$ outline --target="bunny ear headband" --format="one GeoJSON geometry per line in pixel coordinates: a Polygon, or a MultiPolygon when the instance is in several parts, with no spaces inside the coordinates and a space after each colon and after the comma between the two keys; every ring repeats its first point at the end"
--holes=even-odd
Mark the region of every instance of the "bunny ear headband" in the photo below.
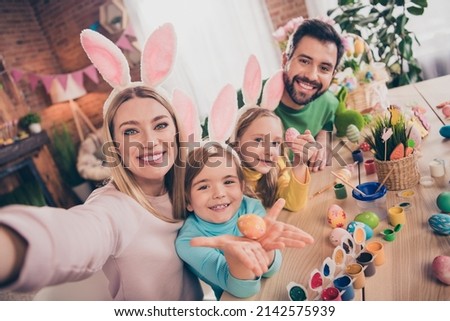
{"type": "Polygon", "coordinates": [[[80,37],[82,46],[91,61],[103,77],[113,88],[113,90],[104,104],[103,111],[104,117],[109,107],[112,100],[119,92],[126,88],[143,85],[154,88],[161,84],[168,76],[172,68],[176,53],[176,36],[172,24],[167,23],[158,28],[150,35],[145,44],[141,56],[141,82],[131,82],[130,69],[126,58],[120,49],[111,41],[99,33],[89,29],[82,30],[80,37]]]}
{"type": "MultiPolygon", "coordinates": [[[[239,120],[246,111],[250,109],[258,106],[258,100],[260,96],[262,87],[261,69],[258,61],[255,55],[250,55],[245,70],[242,90],[244,105],[238,112],[237,120],[239,120]]],[[[283,74],[282,70],[278,70],[266,82],[262,93],[262,97],[260,107],[272,111],[276,109],[278,105],[284,90],[283,74]]],[[[233,133],[232,141],[235,141],[235,130],[233,133]]]]}

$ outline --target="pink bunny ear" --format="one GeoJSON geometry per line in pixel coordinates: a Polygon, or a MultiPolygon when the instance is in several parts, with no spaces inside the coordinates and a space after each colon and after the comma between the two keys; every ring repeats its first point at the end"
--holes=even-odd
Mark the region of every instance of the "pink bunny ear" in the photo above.
{"type": "Polygon", "coordinates": [[[192,101],[190,97],[180,90],[176,89],[173,91],[172,104],[175,110],[180,124],[178,125],[182,126],[182,137],[185,141],[189,141],[191,134],[194,142],[201,142],[201,130],[199,118],[198,114],[197,109],[192,101]]]}
{"type": "Polygon", "coordinates": [[[282,96],[284,89],[283,73],[282,70],[279,70],[269,78],[265,84],[263,91],[262,98],[260,106],[267,109],[272,110],[276,109],[282,96]]]}
{"type": "Polygon", "coordinates": [[[209,136],[209,140],[221,143],[224,143],[231,135],[236,123],[238,110],[236,92],[232,85],[228,84],[221,91],[217,97],[210,111],[208,127],[209,136]]]}
{"type": "Polygon", "coordinates": [[[172,24],[166,23],[154,31],[147,40],[143,49],[141,59],[141,78],[144,83],[152,87],[156,87],[158,85],[169,75],[174,63],[176,52],[176,35],[172,24]]]}
{"type": "Polygon", "coordinates": [[[242,89],[243,97],[245,105],[249,105],[251,106],[256,105],[260,94],[262,85],[261,80],[261,71],[259,63],[257,59],[254,55],[251,55],[248,60],[245,71],[243,85],[242,89]]]}
{"type": "Polygon", "coordinates": [[[81,32],[80,38],[82,46],[87,55],[104,79],[106,81],[114,88],[119,87],[123,87],[129,84],[131,81],[128,62],[121,50],[111,41],[99,33],[89,29],[86,29],[81,32]]]}

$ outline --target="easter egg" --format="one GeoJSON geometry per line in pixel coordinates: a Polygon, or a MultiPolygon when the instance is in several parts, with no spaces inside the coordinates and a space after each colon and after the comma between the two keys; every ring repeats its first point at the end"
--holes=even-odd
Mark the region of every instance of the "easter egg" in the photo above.
{"type": "Polygon", "coordinates": [[[292,127],[291,127],[287,129],[285,133],[285,141],[287,142],[291,142],[300,135],[299,131],[296,129],[292,127]]]}
{"type": "Polygon", "coordinates": [[[446,118],[449,118],[450,116],[450,107],[448,104],[446,107],[445,105],[442,109],[442,112],[446,118]]]}
{"type": "Polygon", "coordinates": [[[344,227],[346,223],[347,219],[347,216],[343,209],[339,206],[335,204],[332,204],[329,208],[327,212],[327,221],[333,228],[340,227],[344,227]]]}
{"type": "MultiPolygon", "coordinates": [[[[349,169],[345,168],[340,168],[336,173],[337,175],[341,177],[345,180],[348,181],[350,180],[352,176],[352,172],[349,169]]],[[[343,181],[337,178],[335,181],[336,183],[340,183],[343,181]]]]}
{"type": "Polygon", "coordinates": [[[355,221],[353,221],[349,223],[347,227],[347,231],[350,233],[353,233],[357,225],[358,226],[362,226],[364,229],[366,236],[366,240],[367,240],[373,237],[373,230],[371,227],[364,223],[355,221]]]}
{"type": "Polygon", "coordinates": [[[445,192],[440,193],[436,200],[436,203],[438,207],[442,212],[446,213],[450,213],[450,192],[447,191],[445,192]]]}
{"type": "Polygon", "coordinates": [[[446,214],[438,213],[440,214],[433,214],[428,220],[428,222],[431,228],[437,233],[443,235],[450,235],[450,215],[446,214]]]}
{"type": "Polygon", "coordinates": [[[408,138],[413,140],[415,144],[416,149],[417,148],[421,145],[422,139],[420,131],[416,125],[412,124],[408,129],[409,130],[409,134],[408,138]]]}
{"type": "Polygon", "coordinates": [[[440,135],[444,137],[445,138],[450,138],[450,125],[446,125],[442,127],[441,127],[439,131],[440,135]]]}
{"type": "Polygon", "coordinates": [[[346,130],[346,136],[349,140],[351,142],[356,143],[359,141],[360,133],[359,129],[353,124],[349,124],[346,130]]]}
{"type": "Polygon", "coordinates": [[[330,234],[329,239],[333,246],[338,246],[343,238],[352,238],[351,234],[345,229],[343,228],[334,228],[330,234]]]}
{"type": "Polygon", "coordinates": [[[365,224],[369,226],[370,228],[375,229],[378,225],[380,220],[377,214],[371,211],[365,211],[355,216],[357,217],[354,218],[355,221],[364,223],[365,224]]]}
{"type": "Polygon", "coordinates": [[[239,231],[246,237],[252,239],[257,239],[264,235],[266,231],[266,226],[265,222],[262,217],[255,214],[246,214],[241,216],[240,216],[237,223],[239,231]]]}
{"type": "Polygon", "coordinates": [[[434,276],[439,280],[444,283],[448,285],[450,285],[450,257],[448,256],[440,255],[436,257],[435,257],[432,263],[432,271],[434,276]]]}

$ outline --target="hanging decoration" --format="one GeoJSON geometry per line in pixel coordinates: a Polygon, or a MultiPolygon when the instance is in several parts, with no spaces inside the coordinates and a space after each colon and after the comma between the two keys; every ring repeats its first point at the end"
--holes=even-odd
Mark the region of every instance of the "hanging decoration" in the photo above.
{"type": "MultiPolygon", "coordinates": [[[[44,74],[29,72],[16,68],[11,68],[10,73],[15,83],[19,83],[22,80],[27,81],[34,92],[39,82],[41,82],[45,88],[46,92],[50,95],[52,85],[55,80],[59,83],[64,90],[66,90],[70,77],[79,87],[83,88],[84,77],[86,76],[95,83],[98,84],[100,80],[98,76],[97,70],[92,64],[82,69],[68,73],[62,74],[44,74]]],[[[116,43],[118,47],[129,52],[134,52],[138,50],[128,37],[136,37],[130,23],[127,27],[119,38],[116,43]]]]}

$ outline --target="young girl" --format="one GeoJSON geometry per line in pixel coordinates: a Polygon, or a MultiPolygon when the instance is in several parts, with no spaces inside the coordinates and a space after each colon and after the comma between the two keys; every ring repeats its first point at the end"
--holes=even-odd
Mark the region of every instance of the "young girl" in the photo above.
{"type": "Polygon", "coordinates": [[[238,118],[234,134],[230,143],[236,150],[241,158],[245,176],[248,195],[254,195],[260,199],[265,207],[271,207],[278,198],[284,198],[286,202],[285,208],[290,211],[297,212],[306,205],[310,177],[310,173],[306,161],[308,157],[308,149],[313,152],[314,139],[309,131],[295,137],[290,142],[284,143],[290,148],[294,155],[293,164],[288,163],[288,158],[283,156],[284,130],[280,119],[273,111],[277,106],[283,91],[282,72],[275,73],[265,84],[261,108],[256,104],[261,91],[261,86],[254,87],[254,83],[260,84],[260,67],[255,57],[251,56],[246,68],[242,92],[244,97],[245,105],[240,111],[240,117],[238,118]]]}
{"type": "Polygon", "coordinates": [[[261,277],[270,277],[280,268],[281,258],[280,249],[286,246],[300,248],[314,241],[311,236],[293,226],[280,222],[276,222],[276,218],[281,210],[284,202],[280,201],[264,216],[266,212],[259,200],[244,196],[243,191],[245,183],[238,156],[230,149],[218,143],[209,143],[190,152],[187,160],[185,186],[187,208],[190,213],[179,233],[176,243],[177,252],[195,274],[213,288],[218,299],[224,290],[237,297],[248,297],[257,293],[260,288],[261,277]],[[266,224],[266,233],[257,240],[251,240],[240,236],[237,224],[238,218],[247,213],[253,213],[264,217],[266,224]]]}
{"type": "Polygon", "coordinates": [[[46,286],[85,279],[102,268],[108,280],[111,297],[116,300],[202,300],[202,293],[198,280],[184,265],[177,255],[174,246],[175,239],[184,219],[184,206],[183,169],[181,165],[179,126],[171,106],[154,88],[166,77],[172,63],[175,42],[171,25],[165,25],[156,31],[148,40],[142,55],[142,83],[131,83],[126,58],[114,44],[99,34],[89,30],[82,33],[82,44],[93,62],[108,82],[115,88],[104,105],[104,130],[108,165],[112,171],[112,179],[106,186],[99,188],[92,193],[85,204],[68,209],[44,207],[39,208],[19,205],[5,207],[0,210],[0,290],[31,291],[46,286]],[[154,71],[155,61],[159,68],[154,71]]]}

